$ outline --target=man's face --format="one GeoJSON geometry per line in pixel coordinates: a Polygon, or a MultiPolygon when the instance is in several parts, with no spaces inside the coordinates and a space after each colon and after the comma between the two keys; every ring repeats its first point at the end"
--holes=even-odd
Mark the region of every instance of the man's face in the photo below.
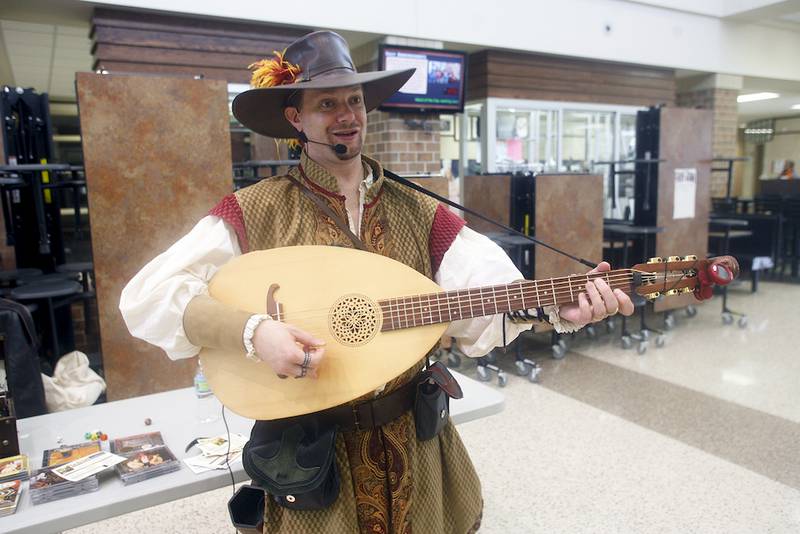
{"type": "Polygon", "coordinates": [[[311,157],[321,163],[331,159],[348,160],[360,155],[363,144],[363,137],[366,130],[367,121],[361,86],[325,90],[305,90],[302,94],[301,108],[289,107],[285,109],[285,118],[299,131],[303,131],[310,140],[334,145],[341,144],[347,147],[345,154],[336,154],[330,147],[309,143],[306,148],[311,157]]]}

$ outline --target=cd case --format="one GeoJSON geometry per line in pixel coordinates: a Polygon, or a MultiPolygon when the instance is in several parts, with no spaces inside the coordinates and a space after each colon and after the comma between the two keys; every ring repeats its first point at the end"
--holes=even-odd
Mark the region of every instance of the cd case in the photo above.
{"type": "Polygon", "coordinates": [[[28,473],[29,469],[28,464],[28,457],[25,455],[19,455],[0,459],[0,482],[6,482],[16,480],[20,480],[28,478],[28,473]]]}
{"type": "Polygon", "coordinates": [[[176,471],[180,468],[180,463],[172,452],[165,444],[160,432],[130,436],[113,440],[110,447],[113,453],[123,456],[126,460],[116,465],[115,469],[125,485],[136,483],[152,478],[176,471]]]}
{"type": "Polygon", "coordinates": [[[37,471],[30,477],[29,482],[30,495],[32,504],[36,505],[68,497],[85,494],[99,489],[99,481],[97,475],[93,475],[78,482],[71,482],[61,477],[55,473],[49,468],[45,468],[37,471]]]}
{"type": "Polygon", "coordinates": [[[21,491],[21,480],[14,480],[0,483],[0,517],[13,514],[16,510],[18,504],[21,491]]]}
{"type": "Polygon", "coordinates": [[[43,451],[42,467],[53,467],[65,464],[101,451],[100,441],[92,441],[73,445],[69,445],[43,451]]]}

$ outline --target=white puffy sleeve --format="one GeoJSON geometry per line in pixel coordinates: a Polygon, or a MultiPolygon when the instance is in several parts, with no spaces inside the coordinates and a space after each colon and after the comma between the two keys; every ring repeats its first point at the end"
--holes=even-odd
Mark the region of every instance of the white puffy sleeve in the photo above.
{"type": "Polygon", "coordinates": [[[164,252],[145,265],[130,281],[122,291],[119,307],[125,322],[132,335],[162,348],[172,360],[191,357],[197,354],[201,349],[188,341],[183,326],[183,316],[186,306],[195,296],[208,293],[208,282],[221,266],[241,253],[235,232],[220,217],[206,216],[188,233],[164,252]]]}

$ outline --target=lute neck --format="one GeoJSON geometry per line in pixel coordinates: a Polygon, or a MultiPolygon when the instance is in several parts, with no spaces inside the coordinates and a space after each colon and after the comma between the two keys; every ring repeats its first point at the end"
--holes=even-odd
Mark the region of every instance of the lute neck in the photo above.
{"type": "Polygon", "coordinates": [[[590,280],[603,279],[613,289],[620,289],[627,293],[631,293],[634,287],[633,272],[630,268],[612,271],[539,280],[524,280],[507,284],[386,299],[379,301],[383,315],[382,331],[388,331],[460,320],[503,313],[577,302],[579,294],[585,290],[586,283],[590,280]]]}

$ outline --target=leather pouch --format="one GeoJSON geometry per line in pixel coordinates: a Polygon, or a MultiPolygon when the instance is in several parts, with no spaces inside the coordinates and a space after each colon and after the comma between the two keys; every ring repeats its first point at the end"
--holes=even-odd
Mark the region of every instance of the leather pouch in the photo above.
{"type": "Polygon", "coordinates": [[[263,531],[263,519],[265,507],[265,494],[262,488],[246,485],[239,488],[232,498],[228,502],[229,513],[234,527],[242,534],[261,534],[263,531]]]}
{"type": "Polygon", "coordinates": [[[243,453],[243,463],[245,470],[256,484],[266,490],[278,504],[287,508],[299,510],[316,510],[328,507],[337,499],[340,487],[340,478],[335,458],[336,428],[320,429],[311,421],[289,423],[259,421],[254,428],[250,440],[245,446],[243,453]]]}
{"type": "Polygon", "coordinates": [[[421,441],[426,441],[435,438],[449,422],[449,398],[462,398],[463,394],[460,387],[448,369],[440,362],[436,362],[422,372],[417,384],[414,408],[415,423],[417,438],[421,441]]]}

